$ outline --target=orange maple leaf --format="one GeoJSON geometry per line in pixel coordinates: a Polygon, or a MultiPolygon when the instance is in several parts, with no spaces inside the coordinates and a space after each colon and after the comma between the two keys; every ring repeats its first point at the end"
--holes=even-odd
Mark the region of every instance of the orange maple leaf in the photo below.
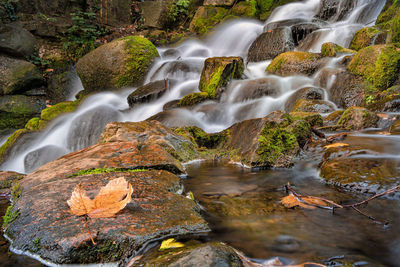
{"type": "Polygon", "coordinates": [[[81,184],[77,185],[72,193],[71,198],[67,202],[70,207],[71,214],[79,216],[86,215],[92,218],[107,218],[112,217],[126,206],[131,200],[131,196],[133,192],[132,186],[126,181],[124,177],[121,177],[110,181],[106,186],[102,187],[101,188],[99,193],[93,200],[88,197],[85,190],[81,184]]]}
{"type": "Polygon", "coordinates": [[[283,198],[282,197],[281,203],[287,208],[292,208],[298,206],[304,208],[310,209],[314,209],[316,206],[321,207],[327,207],[330,205],[325,201],[314,197],[308,196],[303,196],[299,197],[294,195],[295,194],[290,193],[289,195],[283,198]]]}

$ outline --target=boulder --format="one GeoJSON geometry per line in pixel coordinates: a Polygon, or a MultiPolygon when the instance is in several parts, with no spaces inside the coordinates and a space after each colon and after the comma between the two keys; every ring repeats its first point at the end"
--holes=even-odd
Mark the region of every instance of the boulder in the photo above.
{"type": "Polygon", "coordinates": [[[23,128],[25,125],[31,118],[39,116],[41,111],[45,106],[45,100],[41,98],[24,96],[25,95],[8,95],[0,97],[0,129],[14,129],[23,128]]]}
{"type": "Polygon", "coordinates": [[[130,86],[137,86],[142,83],[147,73],[155,58],[159,56],[156,48],[151,42],[144,38],[137,36],[128,36],[116,40],[101,46],[83,57],[78,61],[76,69],[78,74],[82,81],[83,86],[87,92],[91,92],[109,90],[113,90],[130,86]]]}
{"type": "Polygon", "coordinates": [[[280,54],[291,50],[296,46],[292,38],[292,30],[288,27],[279,27],[265,32],[259,36],[257,38],[252,44],[249,49],[247,58],[248,62],[256,62],[263,61],[275,58],[275,57],[280,54]]]}
{"type": "Polygon", "coordinates": [[[232,79],[240,79],[242,75],[244,70],[244,65],[242,57],[216,57],[206,59],[202,72],[199,85],[199,90],[208,94],[210,98],[219,98],[224,89],[228,82],[232,79]]]}
{"type": "Polygon", "coordinates": [[[281,76],[286,76],[297,75],[301,74],[309,76],[313,75],[323,64],[321,60],[321,55],[309,52],[293,51],[291,52],[286,52],[277,56],[274,59],[266,69],[267,73],[275,74],[281,76]]]}
{"type": "Polygon", "coordinates": [[[42,258],[57,264],[80,264],[116,262],[130,257],[149,243],[172,236],[186,236],[192,234],[203,234],[211,230],[199,214],[200,209],[194,201],[181,195],[182,187],[180,180],[174,173],[183,173],[183,168],[180,161],[198,156],[191,142],[156,121],[133,123],[114,123],[108,124],[97,144],[82,150],[67,155],[48,163],[26,177],[21,183],[22,196],[15,199],[7,214],[14,214],[13,220],[9,220],[5,228],[6,235],[12,240],[13,248],[26,252],[34,253],[42,258]],[[131,202],[113,218],[92,218],[88,223],[97,245],[92,245],[88,234],[82,230],[82,218],[71,214],[67,202],[74,188],[80,184],[86,189],[90,198],[94,197],[107,182],[118,177],[124,177],[134,188],[131,202]]]}
{"type": "Polygon", "coordinates": [[[35,37],[29,32],[23,28],[17,25],[9,24],[0,28],[0,52],[13,56],[20,57],[24,58],[27,57],[33,53],[37,47],[37,43],[35,37]]]}
{"type": "Polygon", "coordinates": [[[145,103],[149,102],[158,98],[162,96],[168,89],[173,87],[175,85],[175,81],[173,80],[161,80],[159,81],[151,82],[138,88],[132,93],[128,96],[127,100],[128,100],[129,107],[133,108],[136,104],[145,103]]]}
{"type": "Polygon", "coordinates": [[[209,99],[209,96],[207,92],[194,92],[196,93],[191,93],[185,96],[177,103],[177,107],[190,107],[205,101],[209,99]]]}
{"type": "Polygon", "coordinates": [[[355,7],[355,5],[354,1],[350,0],[343,0],[345,1],[337,0],[322,0],[320,6],[320,8],[316,17],[322,19],[322,20],[339,21],[343,19],[349,12],[351,10],[355,7]]]}
{"type": "Polygon", "coordinates": [[[331,103],[327,101],[321,100],[315,100],[301,99],[297,101],[292,110],[292,112],[310,112],[325,113],[329,113],[334,111],[335,110],[335,106],[331,103]]]}
{"type": "Polygon", "coordinates": [[[387,33],[381,30],[380,30],[376,27],[367,27],[357,31],[354,36],[351,43],[350,48],[351,49],[358,51],[362,49],[372,45],[383,44],[385,43],[387,35],[387,33]]]}
{"type": "Polygon", "coordinates": [[[322,56],[327,57],[336,57],[337,55],[344,54],[353,54],[356,52],[350,49],[344,48],[334,43],[330,42],[329,42],[327,43],[322,44],[321,48],[321,52],[322,56]]]}
{"type": "Polygon", "coordinates": [[[379,118],[374,112],[372,112],[365,108],[353,106],[345,110],[337,124],[338,125],[344,128],[354,130],[359,130],[367,128],[376,127],[378,122],[379,118]]]}
{"type": "Polygon", "coordinates": [[[31,63],[27,61],[8,57],[0,55],[0,95],[16,94],[25,92],[31,89],[35,88],[40,87],[46,83],[41,73],[37,67],[31,63]]]}
{"type": "Polygon", "coordinates": [[[337,123],[340,119],[343,114],[344,111],[342,110],[338,110],[333,112],[324,118],[324,124],[331,125],[337,125],[337,123]]]}
{"type": "Polygon", "coordinates": [[[244,266],[241,260],[233,248],[223,243],[217,242],[213,242],[201,244],[192,241],[192,243],[188,242],[183,248],[179,248],[169,249],[165,251],[160,251],[149,253],[139,260],[133,263],[132,267],[136,267],[148,265],[151,266],[173,266],[178,267],[191,266],[214,267],[218,266],[227,267],[235,266],[240,267],[244,266]]]}
{"type": "Polygon", "coordinates": [[[366,80],[372,83],[377,89],[383,90],[392,86],[399,80],[400,64],[400,49],[393,45],[373,45],[360,50],[353,58],[348,66],[348,70],[353,74],[362,76],[366,80]]]}
{"type": "Polygon", "coordinates": [[[292,111],[293,107],[296,105],[297,101],[301,99],[314,100],[321,100],[324,98],[325,92],[322,88],[314,87],[306,87],[298,90],[294,93],[286,100],[285,107],[285,111],[288,112],[292,111]]]}

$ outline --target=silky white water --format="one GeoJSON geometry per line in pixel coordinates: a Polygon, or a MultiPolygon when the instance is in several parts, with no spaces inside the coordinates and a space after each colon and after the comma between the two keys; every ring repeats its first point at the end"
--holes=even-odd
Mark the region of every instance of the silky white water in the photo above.
{"type": "MultiPolygon", "coordinates": [[[[94,95],[85,100],[75,112],[58,118],[44,131],[14,150],[1,166],[1,170],[11,170],[24,173],[32,171],[46,163],[70,152],[95,144],[105,125],[112,121],[142,121],[162,112],[164,105],[171,101],[179,99],[192,92],[198,92],[198,85],[205,58],[220,56],[240,56],[246,58],[249,47],[269,23],[290,19],[313,20],[319,11],[321,0],[308,0],[283,6],[275,10],[266,22],[244,19],[229,21],[218,27],[203,40],[192,39],[184,42],[175,47],[158,49],[161,56],[154,64],[147,76],[145,83],[166,79],[176,80],[176,85],[172,87],[160,98],[149,103],[137,105],[130,111],[127,102],[127,97],[135,88],[127,89],[120,92],[105,92],[94,95]]],[[[219,101],[208,101],[195,106],[191,109],[171,109],[161,114],[162,122],[168,126],[196,125],[208,132],[217,132],[225,129],[238,121],[267,116],[271,111],[283,109],[287,98],[298,89],[315,85],[314,78],[300,76],[282,77],[266,74],[265,69],[271,61],[246,64],[245,79],[230,83],[219,101]],[[246,85],[258,79],[265,79],[274,84],[278,93],[274,96],[265,96],[253,99],[246,99],[246,85]]],[[[374,23],[384,4],[384,0],[354,1],[354,7],[341,19],[337,18],[323,23],[323,27],[305,38],[301,50],[319,52],[322,42],[334,42],[344,46],[348,46],[355,32],[363,27],[374,23]]],[[[326,63],[326,68],[336,68],[338,59],[333,58],[326,63]]],[[[78,80],[76,89],[80,89],[78,80]]]]}

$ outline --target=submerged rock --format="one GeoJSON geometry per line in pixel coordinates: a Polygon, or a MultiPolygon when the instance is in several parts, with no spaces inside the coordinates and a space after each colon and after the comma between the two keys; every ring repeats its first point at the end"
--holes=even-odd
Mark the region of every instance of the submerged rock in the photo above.
{"type": "MultiPolygon", "coordinates": [[[[231,92],[226,97],[230,100],[236,102],[242,102],[247,100],[256,99],[266,96],[277,97],[281,92],[281,86],[278,79],[269,77],[267,78],[263,78],[251,80],[240,81],[240,91],[235,93],[231,92]],[[231,95],[234,94],[234,96],[231,95]]],[[[234,89],[237,90],[239,89],[234,89]]]]}
{"type": "Polygon", "coordinates": [[[242,75],[244,70],[244,65],[242,57],[216,57],[206,59],[202,72],[199,85],[199,90],[208,94],[210,98],[218,98],[221,94],[223,92],[224,88],[231,79],[240,79],[242,75]]]}
{"type": "Polygon", "coordinates": [[[98,91],[113,90],[130,86],[137,86],[141,84],[155,58],[159,56],[156,48],[151,42],[144,38],[137,36],[128,36],[116,40],[101,46],[83,57],[78,61],[76,69],[78,74],[87,93],[98,91]]]}
{"type": "Polygon", "coordinates": [[[299,75],[305,75],[310,76],[314,74],[323,64],[321,60],[321,55],[309,52],[293,51],[281,54],[274,59],[267,68],[266,71],[269,73],[278,75],[282,76],[299,75]]]}
{"type": "Polygon", "coordinates": [[[175,81],[173,80],[161,80],[159,81],[151,82],[138,88],[132,93],[128,96],[128,103],[131,108],[134,107],[135,104],[146,103],[156,99],[162,96],[167,90],[175,85],[175,81]]]}

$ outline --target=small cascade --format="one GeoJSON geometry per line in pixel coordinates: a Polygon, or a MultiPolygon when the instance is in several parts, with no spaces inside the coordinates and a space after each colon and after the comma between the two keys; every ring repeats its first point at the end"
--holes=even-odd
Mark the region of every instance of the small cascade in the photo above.
{"type": "MultiPolygon", "coordinates": [[[[217,132],[225,129],[237,122],[248,119],[262,117],[275,110],[283,110],[287,100],[293,93],[302,88],[319,86],[314,79],[321,73],[317,73],[312,77],[298,76],[282,77],[266,74],[265,69],[271,61],[246,64],[245,79],[231,82],[219,101],[206,101],[190,109],[177,108],[163,111],[165,105],[190,93],[198,91],[198,84],[205,59],[210,57],[225,56],[240,56],[246,59],[250,44],[268,27],[281,21],[299,20],[318,23],[320,29],[308,34],[297,49],[305,51],[319,52],[323,42],[334,42],[348,48],[352,37],[357,30],[374,23],[386,0],[376,0],[354,1],[352,7],[344,12],[343,7],[339,7],[331,22],[317,18],[323,7],[323,0],[308,0],[289,4],[277,8],[265,23],[247,19],[240,19],[229,21],[218,27],[203,40],[188,40],[175,47],[169,48],[159,48],[160,58],[148,73],[145,83],[172,78],[176,83],[161,97],[149,103],[141,104],[130,110],[126,98],[136,88],[132,88],[119,92],[105,92],[94,95],[85,100],[75,112],[58,118],[43,132],[12,151],[8,159],[2,164],[1,169],[29,173],[47,162],[65,154],[95,144],[104,126],[110,121],[142,121],[154,116],[168,126],[196,125],[208,132],[217,132]],[[263,84],[264,91],[259,91],[258,84],[263,84]],[[253,88],[250,93],[248,88],[253,88]]],[[[325,68],[338,68],[339,58],[333,58],[326,62],[325,68]]],[[[327,87],[332,83],[333,76],[328,82],[327,87]]],[[[78,79],[76,88],[81,89],[78,79]]]]}

